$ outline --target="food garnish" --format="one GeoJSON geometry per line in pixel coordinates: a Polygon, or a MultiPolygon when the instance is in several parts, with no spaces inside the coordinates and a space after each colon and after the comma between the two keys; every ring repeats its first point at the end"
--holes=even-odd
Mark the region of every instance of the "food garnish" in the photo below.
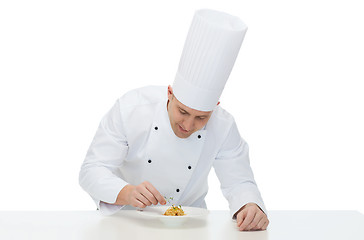
{"type": "Polygon", "coordinates": [[[163,215],[168,216],[182,216],[186,215],[182,209],[181,205],[177,206],[175,206],[174,204],[170,207],[169,207],[163,215]]]}
{"type": "MultiPolygon", "coordinates": [[[[178,207],[173,204],[172,205],[172,206],[168,208],[164,214],[162,215],[169,216],[181,216],[186,215],[183,210],[180,204],[178,207]]],[[[164,197],[169,204],[171,200],[172,201],[173,201],[173,197],[169,197],[167,200],[167,197],[164,196],[164,197]]]]}

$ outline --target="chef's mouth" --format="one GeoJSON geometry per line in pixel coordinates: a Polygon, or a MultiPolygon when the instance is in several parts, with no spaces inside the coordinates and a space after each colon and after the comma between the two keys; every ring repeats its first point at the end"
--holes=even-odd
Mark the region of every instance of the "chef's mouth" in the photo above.
{"type": "Polygon", "coordinates": [[[184,129],[178,124],[179,128],[180,131],[184,133],[187,133],[190,132],[184,129]]]}

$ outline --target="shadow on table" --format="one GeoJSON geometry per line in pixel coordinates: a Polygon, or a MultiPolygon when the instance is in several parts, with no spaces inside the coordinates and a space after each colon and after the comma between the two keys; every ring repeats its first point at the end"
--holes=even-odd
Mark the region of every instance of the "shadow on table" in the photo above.
{"type": "Polygon", "coordinates": [[[117,240],[124,239],[147,239],[152,240],[156,239],[161,240],[168,240],[172,239],[177,240],[195,239],[204,240],[212,239],[206,225],[206,221],[203,219],[188,219],[188,221],[177,227],[172,227],[166,226],[156,218],[149,218],[151,219],[125,214],[116,214],[112,216],[103,217],[94,225],[88,228],[83,234],[82,239],[88,240],[99,239],[117,240]]]}
{"type": "Polygon", "coordinates": [[[246,232],[240,232],[236,227],[234,222],[224,222],[221,224],[213,222],[205,218],[189,218],[186,222],[179,226],[167,226],[158,219],[146,217],[130,212],[122,212],[124,213],[101,217],[99,221],[85,231],[82,239],[92,240],[95,239],[106,239],[110,240],[117,239],[147,239],[152,240],[156,239],[161,240],[184,240],[188,239],[211,240],[219,240],[223,239],[236,240],[242,239],[247,240],[268,240],[268,231],[246,232]]]}
{"type": "Polygon", "coordinates": [[[136,225],[139,226],[152,228],[167,229],[171,229],[175,228],[179,229],[202,228],[206,226],[206,218],[200,217],[202,218],[190,218],[185,222],[178,226],[168,226],[163,223],[158,219],[156,218],[144,217],[132,215],[126,215],[124,214],[120,215],[116,215],[109,217],[112,218],[121,218],[130,222],[132,222],[136,225]]]}

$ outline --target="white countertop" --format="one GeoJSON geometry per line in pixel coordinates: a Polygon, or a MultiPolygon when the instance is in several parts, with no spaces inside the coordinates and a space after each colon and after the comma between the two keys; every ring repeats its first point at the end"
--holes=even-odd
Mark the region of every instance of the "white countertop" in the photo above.
{"type": "Polygon", "coordinates": [[[231,220],[228,211],[211,211],[206,218],[196,219],[190,219],[179,227],[167,227],[156,219],[146,218],[134,210],[126,210],[112,216],[101,216],[98,211],[0,211],[0,240],[19,239],[35,239],[39,240],[62,239],[83,239],[87,240],[100,239],[138,239],[149,240],[156,239],[160,240],[193,239],[203,240],[208,239],[215,239],[228,240],[233,239],[256,240],[298,240],[302,239],[313,240],[319,239],[324,240],[364,240],[364,215],[356,211],[269,211],[270,224],[267,231],[241,232],[237,230],[235,221],[231,220]]]}

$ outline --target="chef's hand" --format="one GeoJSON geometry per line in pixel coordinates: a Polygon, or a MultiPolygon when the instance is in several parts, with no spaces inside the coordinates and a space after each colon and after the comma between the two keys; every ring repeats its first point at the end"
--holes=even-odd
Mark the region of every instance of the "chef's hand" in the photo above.
{"type": "Polygon", "coordinates": [[[153,185],[147,181],[135,186],[130,184],[126,185],[120,192],[117,198],[117,201],[113,204],[118,205],[130,205],[134,207],[143,208],[144,208],[153,204],[156,205],[159,203],[165,206],[166,202],[166,201],[163,196],[159,193],[153,185]]]}
{"type": "Polygon", "coordinates": [[[269,221],[266,214],[254,203],[249,203],[245,205],[237,212],[236,221],[237,219],[237,227],[238,227],[240,231],[262,230],[266,230],[267,227],[269,223],[269,221]]]}

